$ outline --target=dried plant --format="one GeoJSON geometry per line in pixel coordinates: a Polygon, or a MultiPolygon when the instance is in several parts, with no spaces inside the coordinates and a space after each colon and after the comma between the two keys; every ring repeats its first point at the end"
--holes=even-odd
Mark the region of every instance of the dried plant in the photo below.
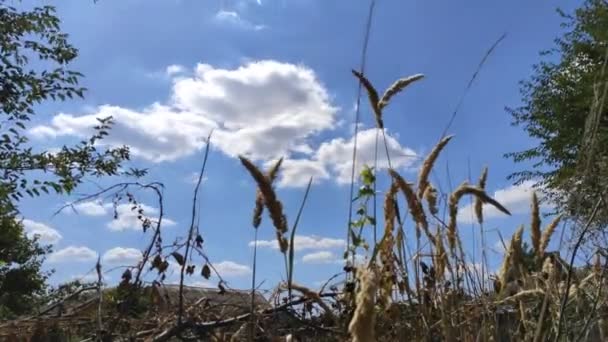
{"type": "Polygon", "coordinates": [[[396,215],[395,210],[395,200],[394,200],[399,188],[397,184],[394,181],[385,196],[384,207],[384,221],[385,225],[384,234],[379,244],[379,255],[382,266],[381,271],[381,275],[379,281],[379,302],[382,306],[386,306],[390,299],[394,283],[394,276],[395,272],[394,263],[394,254],[393,252],[395,243],[394,234],[394,223],[396,215]]]}
{"type": "Polygon", "coordinates": [[[539,256],[542,258],[546,252],[546,250],[549,244],[551,238],[557,228],[558,225],[561,220],[562,216],[563,215],[557,215],[551,222],[544,230],[542,234],[540,239],[539,252],[539,256]]]}
{"type": "MultiPolygon", "coordinates": [[[[253,215],[253,220],[252,218],[254,228],[258,228],[261,223],[262,216],[264,207],[264,199],[263,194],[259,186],[256,191],[255,205],[253,215]]],[[[283,158],[280,158],[269,170],[266,176],[268,180],[268,183],[272,184],[276,178],[280,169],[280,167],[283,161],[283,158]]]]}
{"type": "Polygon", "coordinates": [[[433,237],[429,230],[428,226],[428,222],[424,210],[420,201],[417,197],[411,185],[404,180],[395,170],[389,169],[390,174],[401,191],[406,199],[410,212],[416,223],[417,229],[422,229],[429,238],[430,241],[433,241],[433,237]]]}
{"type": "Polygon", "coordinates": [[[282,204],[278,199],[273,188],[268,179],[256,166],[245,157],[239,156],[239,158],[245,167],[250,173],[256,182],[260,191],[262,194],[264,199],[264,203],[268,210],[276,230],[276,234],[280,249],[282,253],[286,253],[288,249],[288,241],[284,235],[288,230],[287,219],[283,212],[283,208],[282,204]]]}
{"type": "Polygon", "coordinates": [[[357,77],[366,90],[369,98],[370,104],[374,113],[377,125],[378,128],[383,129],[384,127],[381,110],[379,106],[379,96],[377,91],[368,79],[361,73],[352,69],[353,76],[354,75],[357,77]]]}
{"type": "MultiPolygon", "coordinates": [[[[478,197],[475,198],[474,209],[479,224],[483,224],[483,201],[478,197]]],[[[488,168],[486,167],[485,166],[482,172],[478,181],[478,186],[480,189],[485,191],[486,184],[488,172],[488,168]]]]}
{"type": "Polygon", "coordinates": [[[412,83],[421,79],[424,78],[424,74],[416,74],[411,76],[399,79],[392,84],[385,92],[379,101],[378,106],[380,110],[384,109],[388,105],[391,98],[403,90],[412,83]]]}
{"type": "Polygon", "coordinates": [[[352,318],[348,326],[348,330],[353,342],[372,342],[376,341],[375,334],[376,317],[375,302],[375,296],[377,288],[377,277],[374,270],[370,268],[365,268],[358,270],[357,275],[359,282],[359,287],[356,296],[356,307],[352,318]]]}
{"type": "Polygon", "coordinates": [[[517,279],[520,268],[522,264],[523,251],[522,248],[522,241],[524,226],[522,225],[514,234],[504,257],[498,276],[499,282],[501,289],[505,289],[511,281],[517,279]]]}
{"type": "Polygon", "coordinates": [[[481,188],[469,185],[467,182],[464,182],[452,193],[449,199],[449,212],[450,220],[448,226],[448,231],[447,236],[449,245],[451,250],[454,250],[456,246],[456,231],[458,208],[459,201],[463,196],[468,194],[473,195],[480,199],[483,203],[487,203],[492,205],[502,212],[508,215],[511,215],[509,211],[497,201],[492,198],[481,188]]]}
{"type": "Polygon", "coordinates": [[[437,200],[437,195],[438,195],[437,191],[433,186],[429,184],[426,189],[424,194],[424,198],[427,200],[428,208],[432,215],[437,215],[438,213],[437,200]]]}
{"type": "Polygon", "coordinates": [[[419,173],[418,180],[418,197],[422,198],[428,185],[429,185],[428,178],[433,167],[440,153],[451,139],[454,136],[447,136],[442,138],[432,150],[424,161],[419,173]]]}
{"type": "Polygon", "coordinates": [[[444,245],[440,227],[438,225],[434,240],[436,248],[434,256],[434,263],[436,275],[437,279],[443,279],[446,268],[448,265],[448,260],[446,251],[444,245]]]}

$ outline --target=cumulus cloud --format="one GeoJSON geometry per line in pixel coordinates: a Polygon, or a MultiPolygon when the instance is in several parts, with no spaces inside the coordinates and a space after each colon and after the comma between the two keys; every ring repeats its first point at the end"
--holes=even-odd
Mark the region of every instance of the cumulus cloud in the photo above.
{"type": "MultiPolygon", "coordinates": [[[[102,216],[108,214],[112,206],[112,204],[93,201],[87,201],[85,202],[78,203],[74,205],[73,204],[73,208],[78,214],[82,214],[88,216],[102,216]]],[[[66,211],[69,212],[71,211],[66,211]]]]}
{"type": "MultiPolygon", "coordinates": [[[[532,192],[535,184],[533,181],[526,181],[519,185],[512,185],[494,192],[493,197],[513,214],[520,214],[529,212],[530,210],[532,192]]],[[[460,223],[472,223],[477,221],[474,211],[473,205],[469,204],[460,209],[457,218],[460,223]]],[[[501,217],[505,217],[505,214],[499,211],[494,207],[484,203],[483,210],[483,214],[484,220],[488,220],[501,217]]]]}
{"type": "MultiPolygon", "coordinates": [[[[296,251],[322,249],[326,249],[343,248],[345,245],[345,241],[342,239],[337,239],[325,237],[313,236],[296,235],[294,238],[295,248],[296,251]]],[[[264,248],[279,249],[277,239],[273,240],[257,240],[257,247],[264,248]]],[[[252,247],[255,245],[255,241],[249,242],[249,246],[252,247]]]]}
{"type": "Polygon", "coordinates": [[[140,111],[136,111],[111,105],[99,106],[94,113],[78,116],[62,113],[55,115],[48,126],[36,126],[29,131],[32,136],[40,139],[64,136],[72,136],[84,138],[93,134],[93,127],[98,124],[96,118],[105,118],[111,116],[114,121],[110,135],[105,138],[103,142],[112,146],[128,145],[133,155],[155,162],[172,161],[192,154],[205,144],[205,137],[215,125],[203,116],[187,112],[180,112],[170,107],[158,104],[154,104],[140,111]]]}
{"type": "MultiPolygon", "coordinates": [[[[312,69],[305,66],[269,60],[248,63],[232,69],[215,67],[207,64],[199,64],[192,70],[185,71],[182,66],[174,65],[167,67],[166,73],[172,76],[172,90],[167,103],[155,103],[138,110],[103,104],[87,114],[80,115],[60,113],[53,117],[50,123],[32,128],[29,133],[35,138],[46,139],[67,136],[83,138],[91,134],[98,118],[113,116],[114,126],[103,143],[112,146],[128,145],[133,155],[156,163],[172,161],[192,155],[205,146],[208,133],[213,130],[212,147],[229,156],[245,155],[256,162],[266,163],[281,157],[285,158],[281,178],[277,181],[279,187],[300,187],[305,185],[311,176],[318,182],[334,178],[340,184],[347,184],[350,180],[352,151],[354,144],[354,136],[338,137],[322,142],[313,140],[322,132],[330,132],[339,127],[338,108],[332,105],[330,96],[312,69]]],[[[364,164],[373,164],[376,142],[376,128],[361,130],[358,134],[356,171],[359,172],[364,164]]],[[[410,167],[417,157],[414,151],[400,144],[396,136],[385,132],[393,168],[410,167]]],[[[384,152],[384,138],[379,135],[379,168],[385,168],[389,165],[384,152]]]]}
{"type": "Polygon", "coordinates": [[[62,235],[58,231],[43,223],[42,223],[27,219],[24,219],[22,222],[26,233],[29,238],[37,236],[40,242],[46,244],[54,244],[62,239],[62,235]]]}
{"type": "Polygon", "coordinates": [[[129,265],[135,265],[140,261],[142,257],[142,253],[140,250],[133,248],[115,247],[105,252],[102,258],[103,262],[112,264],[129,265]]]}
{"type": "Polygon", "coordinates": [[[223,261],[218,263],[214,263],[213,265],[219,274],[223,277],[236,277],[245,276],[251,274],[252,272],[250,267],[245,265],[239,264],[235,262],[231,261],[223,261]]]}
{"type": "MultiPolygon", "coordinates": [[[[132,204],[124,204],[119,204],[116,208],[117,217],[106,225],[111,230],[115,231],[136,230],[142,230],[142,223],[138,217],[138,210],[132,210],[132,204]]],[[[140,205],[144,212],[144,216],[150,219],[153,223],[153,224],[157,222],[158,209],[141,203],[140,205]]],[[[166,227],[176,225],[175,221],[168,218],[163,218],[162,225],[166,227]]]]}
{"type": "Polygon", "coordinates": [[[342,261],[338,259],[334,253],[327,251],[320,251],[316,252],[307,254],[302,257],[302,262],[309,264],[327,264],[340,262],[342,261]]]}
{"type": "Polygon", "coordinates": [[[89,248],[84,246],[69,246],[59,250],[50,254],[47,260],[51,263],[74,262],[88,262],[96,260],[97,256],[96,252],[89,248]]]}
{"type": "MultiPolygon", "coordinates": [[[[350,184],[352,165],[352,153],[354,146],[354,136],[348,139],[336,138],[322,143],[311,159],[297,160],[286,160],[283,165],[282,177],[279,181],[280,186],[304,186],[312,175],[316,179],[326,179],[330,178],[329,172],[331,172],[339,184],[350,184]]],[[[384,141],[381,132],[374,128],[360,130],[357,135],[357,155],[355,167],[356,174],[360,173],[364,165],[373,166],[376,146],[376,135],[378,131],[378,169],[386,169],[389,165],[384,146],[384,141]]],[[[387,144],[392,168],[406,168],[412,166],[419,157],[415,151],[401,145],[396,138],[385,131],[387,144]]]]}
{"type": "Polygon", "coordinates": [[[334,128],[337,109],[330,105],[329,95],[312,70],[304,66],[265,60],[244,65],[235,69],[223,69],[204,64],[197,65],[192,75],[173,79],[171,101],[167,104],[155,103],[139,111],[110,105],[99,106],[93,113],[78,116],[61,112],[51,120],[50,124],[36,126],[30,130],[31,136],[39,138],[52,138],[62,136],[86,137],[92,133],[92,127],[97,124],[96,118],[112,116],[115,121],[111,133],[103,142],[114,146],[129,145],[133,155],[155,162],[171,161],[191,155],[203,147],[210,130],[214,129],[213,146],[231,157],[241,153],[258,160],[276,158],[307,149],[306,139],[321,131],[334,128]]]}
{"type": "Polygon", "coordinates": [[[313,178],[314,183],[318,183],[323,180],[329,179],[330,175],[325,165],[317,160],[301,159],[287,159],[283,161],[281,168],[280,177],[277,183],[279,187],[305,187],[308,183],[311,176],[313,178]]]}

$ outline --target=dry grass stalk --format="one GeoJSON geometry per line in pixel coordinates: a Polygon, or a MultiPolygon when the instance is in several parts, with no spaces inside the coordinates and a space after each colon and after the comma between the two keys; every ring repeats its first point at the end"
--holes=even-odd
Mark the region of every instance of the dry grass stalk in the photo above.
{"type": "Polygon", "coordinates": [[[429,185],[428,178],[433,167],[440,153],[450,140],[454,136],[446,136],[437,144],[429,154],[423,163],[418,178],[418,197],[422,198],[425,192],[427,186],[429,185]]]}
{"type": "MultiPolygon", "coordinates": [[[[479,224],[483,224],[483,202],[480,198],[476,197],[475,199],[474,208],[475,213],[478,220],[479,224]]],[[[478,181],[478,187],[481,189],[485,191],[486,184],[488,172],[488,168],[484,167],[478,181]]]]}
{"type": "Polygon", "coordinates": [[[375,325],[376,319],[375,302],[374,298],[377,287],[377,278],[373,269],[367,268],[358,269],[359,286],[356,297],[356,307],[352,318],[349,324],[348,329],[349,333],[352,338],[352,342],[372,342],[376,341],[375,336],[375,325]]]}
{"type": "Polygon", "coordinates": [[[380,100],[378,104],[379,109],[381,110],[388,105],[392,97],[400,92],[412,83],[421,79],[424,78],[424,74],[416,74],[411,76],[399,79],[390,86],[385,92],[380,100]]]}
{"type": "Polygon", "coordinates": [[[430,184],[429,184],[426,189],[424,194],[424,198],[427,200],[428,208],[432,215],[437,215],[438,213],[437,200],[437,196],[438,194],[436,189],[430,184]]]}
{"type": "Polygon", "coordinates": [[[431,242],[434,243],[434,237],[430,232],[428,226],[428,222],[421,203],[410,184],[409,184],[395,171],[389,168],[389,172],[401,190],[405,197],[411,214],[413,218],[416,223],[417,232],[418,236],[420,227],[425,233],[431,242]]]}
{"type": "Polygon", "coordinates": [[[440,227],[437,227],[437,231],[435,237],[435,242],[436,250],[434,256],[434,263],[436,275],[439,280],[443,279],[447,265],[447,254],[444,245],[440,227]]]}
{"type": "Polygon", "coordinates": [[[361,73],[352,69],[353,76],[354,75],[357,77],[366,90],[369,98],[370,104],[374,112],[375,117],[378,128],[383,129],[384,127],[381,110],[379,106],[379,96],[377,91],[368,79],[361,73]]]}
{"type": "Polygon", "coordinates": [[[498,276],[498,278],[501,288],[506,288],[509,282],[516,279],[522,262],[523,251],[522,248],[523,232],[524,228],[523,224],[514,234],[510,242],[509,248],[507,250],[502,263],[498,276]]]}
{"type": "Polygon", "coordinates": [[[541,220],[540,216],[539,207],[538,197],[535,191],[532,192],[531,215],[531,239],[533,250],[539,261],[542,257],[541,247],[541,220]]]}
{"type": "MultiPolygon", "coordinates": [[[[262,213],[263,215],[264,202],[264,198],[259,186],[256,191],[255,208],[254,206],[253,220],[252,218],[254,228],[258,228],[261,223],[262,213]]],[[[271,167],[266,176],[268,180],[271,185],[276,178],[281,165],[284,158],[281,158],[271,167]]]]}
{"type": "Polygon", "coordinates": [[[496,303],[497,304],[504,303],[510,301],[520,300],[524,297],[538,297],[543,296],[545,295],[545,291],[537,288],[537,289],[522,290],[511,296],[505,298],[496,303]]]}
{"type": "Polygon", "coordinates": [[[545,228],[541,236],[540,240],[539,255],[544,256],[545,253],[551,238],[555,231],[562,217],[562,215],[558,215],[558,216],[554,218],[552,222],[545,228]]]}
{"type": "Polygon", "coordinates": [[[274,190],[267,177],[263,175],[261,171],[250,161],[244,157],[240,156],[239,157],[242,163],[252,176],[256,182],[263,196],[265,206],[267,207],[270,216],[277,231],[277,237],[282,254],[287,252],[285,241],[287,241],[283,236],[288,230],[287,219],[283,212],[283,207],[281,203],[278,199],[274,190]]]}
{"type": "Polygon", "coordinates": [[[384,206],[384,221],[385,225],[384,234],[379,247],[379,254],[382,265],[380,281],[380,294],[379,301],[382,305],[387,306],[391,296],[394,283],[394,276],[395,272],[394,265],[394,255],[393,251],[395,243],[394,236],[394,223],[396,215],[394,202],[394,198],[398,191],[398,186],[394,181],[385,197],[384,206]]]}
{"type": "MultiPolygon", "coordinates": [[[[291,289],[299,292],[305,297],[313,301],[318,304],[333,321],[335,321],[335,317],[332,311],[326,303],[322,299],[320,295],[316,292],[302,285],[291,283],[291,289]]],[[[288,289],[288,284],[282,284],[282,289],[288,289]]]]}
{"type": "Polygon", "coordinates": [[[448,231],[447,235],[450,248],[453,252],[456,246],[456,226],[458,210],[458,205],[460,200],[463,196],[468,194],[473,195],[480,199],[484,203],[488,203],[492,205],[502,212],[508,215],[511,215],[507,209],[498,202],[486,194],[484,190],[474,186],[469,185],[466,181],[452,193],[449,199],[449,214],[450,220],[448,226],[448,231]]]}

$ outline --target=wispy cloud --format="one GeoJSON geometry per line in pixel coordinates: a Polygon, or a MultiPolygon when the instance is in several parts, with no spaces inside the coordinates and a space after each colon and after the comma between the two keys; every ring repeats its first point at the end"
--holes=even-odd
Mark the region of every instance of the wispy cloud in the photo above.
{"type": "Polygon", "coordinates": [[[239,264],[235,262],[231,261],[220,261],[222,262],[212,264],[217,271],[222,277],[238,277],[250,275],[252,271],[250,267],[245,265],[239,264]]]}
{"type": "Polygon", "coordinates": [[[255,24],[241,17],[241,16],[237,11],[221,10],[215,14],[215,20],[220,23],[226,24],[237,28],[249,30],[258,31],[265,29],[266,27],[265,25],[255,24]]]}
{"type": "MultiPolygon", "coordinates": [[[[325,237],[297,235],[294,237],[295,251],[310,250],[326,249],[343,248],[345,245],[345,241],[342,239],[337,239],[325,237]]],[[[278,249],[278,244],[276,239],[274,240],[257,240],[257,246],[261,248],[265,248],[278,249]]],[[[254,241],[249,242],[249,246],[252,247],[256,244],[254,241]]]]}
{"type": "Polygon", "coordinates": [[[327,264],[338,263],[342,261],[338,259],[334,253],[327,251],[320,251],[316,252],[307,254],[302,257],[302,262],[308,264],[327,264]]]}

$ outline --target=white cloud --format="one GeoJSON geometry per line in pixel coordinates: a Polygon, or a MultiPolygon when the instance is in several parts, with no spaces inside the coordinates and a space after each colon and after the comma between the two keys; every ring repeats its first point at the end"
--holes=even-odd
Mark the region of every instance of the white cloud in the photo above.
{"type": "MultiPolygon", "coordinates": [[[[52,138],[64,136],[87,137],[93,132],[92,127],[97,124],[96,118],[112,116],[115,123],[104,143],[113,146],[129,145],[133,155],[154,162],[172,161],[194,154],[204,146],[209,133],[213,128],[212,147],[231,157],[242,154],[257,162],[266,163],[280,157],[285,157],[281,178],[277,182],[279,187],[303,187],[311,176],[318,182],[334,178],[340,184],[350,183],[353,137],[339,137],[319,143],[312,140],[322,132],[334,131],[339,125],[338,109],[331,104],[330,96],[313,71],[305,66],[269,60],[248,63],[233,69],[218,68],[207,64],[198,64],[186,77],[181,66],[169,66],[166,72],[175,75],[169,103],[154,103],[141,110],[105,105],[98,107],[88,114],[77,116],[60,112],[46,125],[35,126],[29,134],[38,138],[52,138]]],[[[373,165],[376,143],[376,128],[362,129],[358,134],[356,173],[360,171],[364,164],[373,165]]],[[[385,132],[393,168],[409,167],[419,158],[414,151],[401,145],[395,136],[385,132]]],[[[382,134],[379,134],[378,166],[385,169],[388,165],[382,134]]]]}
{"type": "Polygon", "coordinates": [[[285,159],[281,166],[280,177],[277,183],[278,187],[303,187],[308,184],[310,177],[313,177],[313,182],[316,183],[330,178],[330,175],[325,166],[318,161],[305,159],[285,159]]]}
{"type": "MultiPolygon", "coordinates": [[[[109,222],[106,226],[111,230],[115,231],[136,230],[142,230],[142,223],[138,217],[138,210],[132,210],[132,204],[124,203],[126,204],[119,204],[116,208],[117,218],[109,222]]],[[[139,204],[143,210],[144,217],[149,218],[154,225],[157,221],[158,209],[149,206],[144,204],[139,204]]],[[[169,218],[163,217],[162,224],[164,226],[174,226],[176,223],[169,218]]]]}
{"type": "Polygon", "coordinates": [[[68,246],[49,255],[48,260],[50,263],[73,262],[88,262],[96,260],[97,256],[96,252],[89,248],[84,246],[68,246]]]}
{"type": "Polygon", "coordinates": [[[241,15],[235,11],[221,10],[215,14],[215,20],[220,23],[224,23],[242,29],[258,31],[262,30],[266,28],[264,25],[254,24],[247,20],[241,17],[241,15]]]}
{"type": "Polygon", "coordinates": [[[115,247],[105,252],[101,260],[105,263],[125,265],[134,265],[138,263],[142,258],[142,253],[140,250],[133,248],[115,247]]]}
{"type": "Polygon", "coordinates": [[[175,64],[167,66],[166,71],[166,75],[170,77],[176,75],[185,73],[187,71],[185,67],[181,65],[178,65],[175,64]]]}
{"type": "Polygon", "coordinates": [[[251,268],[248,266],[236,263],[232,261],[223,261],[218,263],[214,263],[213,266],[222,277],[237,277],[244,276],[248,275],[252,273],[251,268]]]}
{"type": "MultiPolygon", "coordinates": [[[[297,235],[294,237],[295,249],[296,251],[309,250],[328,249],[343,248],[345,245],[345,241],[342,239],[336,239],[324,237],[314,236],[309,236],[297,235]]],[[[261,248],[266,248],[279,249],[276,239],[274,240],[257,240],[257,246],[261,248]]],[[[249,242],[249,246],[252,247],[256,244],[254,241],[249,242]]]]}
{"type": "MultiPolygon", "coordinates": [[[[111,204],[98,202],[94,201],[89,201],[85,202],[82,202],[74,205],[73,207],[77,213],[82,214],[88,216],[102,216],[108,214],[110,207],[111,209],[111,204]]],[[[69,210],[65,212],[72,212],[69,210]]]]}
{"type": "MultiPolygon", "coordinates": [[[[354,145],[354,137],[347,140],[341,138],[337,138],[327,142],[322,143],[317,152],[315,158],[326,165],[336,173],[337,182],[341,184],[346,184],[350,182],[352,163],[352,152],[354,145]]],[[[365,165],[373,166],[374,160],[376,141],[376,129],[372,128],[359,131],[357,141],[357,154],[355,171],[358,175],[365,165]]],[[[388,148],[392,167],[396,169],[403,168],[411,166],[419,157],[414,151],[406,147],[401,146],[397,139],[385,131],[388,148]]],[[[378,169],[383,169],[388,168],[388,160],[386,156],[382,134],[378,134],[378,169]]]]}
{"type": "Polygon", "coordinates": [[[62,235],[56,230],[45,224],[27,219],[24,219],[22,222],[26,233],[29,238],[33,238],[34,236],[38,236],[39,242],[46,244],[54,244],[62,239],[62,235]]]}
{"type": "MultiPolygon", "coordinates": [[[[352,153],[354,146],[354,136],[349,139],[335,138],[321,144],[318,149],[310,159],[286,159],[282,165],[281,177],[278,183],[279,187],[305,187],[311,175],[316,182],[334,177],[338,184],[349,184],[351,179],[352,165],[352,153]]],[[[357,153],[355,169],[356,176],[360,173],[364,165],[373,166],[376,144],[376,128],[359,130],[357,137],[357,153]]],[[[401,145],[396,138],[385,131],[392,168],[406,168],[412,166],[419,157],[414,151],[401,145]]],[[[389,165],[385,150],[383,136],[379,133],[378,140],[378,169],[386,169],[389,165]]]]}
{"type": "Polygon", "coordinates": [[[56,115],[49,124],[35,127],[30,130],[31,136],[39,138],[51,138],[65,136],[86,137],[92,133],[92,127],[97,124],[96,118],[112,116],[115,124],[104,143],[114,146],[129,145],[133,155],[155,162],[171,161],[193,154],[203,147],[210,130],[214,128],[213,146],[229,156],[244,154],[256,160],[266,160],[289,155],[293,151],[310,150],[306,140],[319,132],[334,128],[337,109],[330,104],[329,95],[312,70],[304,66],[266,60],[247,64],[235,69],[223,69],[204,64],[197,65],[192,76],[174,79],[170,104],[155,103],[142,110],[136,110],[108,105],[100,106],[92,113],[79,116],[63,113],[56,115]]]}
{"type": "MultiPolygon", "coordinates": [[[[519,185],[512,185],[505,188],[495,191],[493,197],[513,214],[529,213],[530,209],[533,187],[535,183],[532,181],[526,181],[519,185]]],[[[477,219],[474,213],[473,205],[469,204],[459,209],[458,215],[458,221],[462,223],[468,223],[477,222],[477,219]]],[[[506,215],[498,210],[490,204],[484,204],[483,209],[483,214],[484,220],[487,220],[495,218],[506,217],[506,215]]],[[[541,198],[541,193],[536,194],[541,198]]]]}
{"type": "Polygon", "coordinates": [[[115,106],[105,105],[98,107],[94,113],[80,116],[62,113],[56,115],[48,126],[38,126],[31,129],[30,134],[34,137],[42,139],[64,136],[73,136],[81,138],[89,136],[93,133],[92,127],[98,124],[96,118],[102,118],[112,116],[114,120],[110,135],[102,141],[106,144],[117,146],[128,145],[133,155],[155,162],[172,161],[192,154],[203,146],[205,142],[205,136],[216,125],[203,116],[187,112],[180,112],[173,108],[158,104],[154,104],[140,111],[136,111],[115,106]]]}
{"type": "Polygon", "coordinates": [[[338,260],[334,254],[334,253],[327,251],[321,251],[313,253],[307,254],[302,257],[302,262],[309,264],[327,264],[341,262],[341,260],[338,260]]]}
{"type": "MultiPolygon", "coordinates": [[[[193,172],[188,176],[183,179],[187,182],[187,183],[196,185],[198,182],[199,177],[199,173],[197,172],[193,172]]],[[[203,176],[201,184],[206,182],[208,179],[208,177],[207,176],[203,176]]]]}

